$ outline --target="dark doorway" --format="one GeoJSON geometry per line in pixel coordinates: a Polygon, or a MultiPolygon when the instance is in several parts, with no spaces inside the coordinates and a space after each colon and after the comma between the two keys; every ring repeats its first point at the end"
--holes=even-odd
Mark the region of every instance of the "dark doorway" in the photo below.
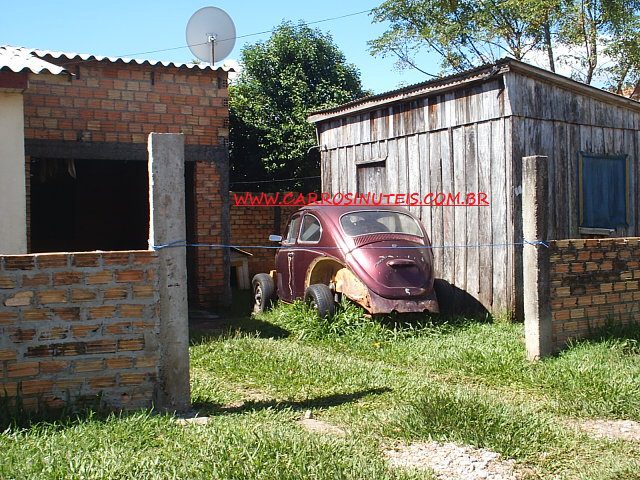
{"type": "MultiPolygon", "coordinates": [[[[185,162],[185,196],[186,238],[188,243],[196,243],[196,211],[195,172],[195,162],[185,162]]],[[[186,253],[187,269],[189,273],[187,277],[188,291],[188,298],[190,303],[194,304],[198,304],[195,273],[197,271],[196,256],[196,248],[187,248],[186,253]]]]}
{"type": "Polygon", "coordinates": [[[149,221],[148,184],[147,162],[129,161],[34,159],[31,164],[31,184],[30,191],[31,213],[31,251],[38,252],[111,250],[147,249],[149,221]]]}

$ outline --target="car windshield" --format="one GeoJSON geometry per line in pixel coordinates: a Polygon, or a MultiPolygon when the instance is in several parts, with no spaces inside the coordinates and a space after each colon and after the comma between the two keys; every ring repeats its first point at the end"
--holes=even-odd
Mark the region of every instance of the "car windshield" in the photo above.
{"type": "Polygon", "coordinates": [[[379,210],[381,211],[356,211],[345,214],[339,219],[344,233],[348,236],[354,236],[377,233],[396,233],[407,234],[422,237],[422,231],[416,220],[409,215],[400,212],[379,210]]]}

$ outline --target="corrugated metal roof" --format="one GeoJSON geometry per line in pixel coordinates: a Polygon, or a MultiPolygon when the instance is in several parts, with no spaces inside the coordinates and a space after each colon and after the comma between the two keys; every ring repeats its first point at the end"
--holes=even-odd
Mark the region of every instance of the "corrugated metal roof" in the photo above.
{"type": "Polygon", "coordinates": [[[382,103],[400,101],[422,96],[433,91],[451,88],[461,84],[467,83],[497,74],[504,65],[508,65],[512,60],[507,57],[494,63],[486,64],[458,73],[407,86],[402,88],[362,98],[337,106],[313,112],[309,116],[308,121],[314,123],[351,113],[377,107],[382,103]]]}
{"type": "Polygon", "coordinates": [[[144,59],[136,59],[132,58],[111,56],[111,57],[89,54],[84,54],[73,52],[64,52],[48,50],[32,49],[32,53],[41,58],[51,57],[55,59],[60,59],[71,62],[78,61],[92,61],[131,64],[168,67],[183,68],[205,70],[211,70],[215,71],[220,70],[227,72],[234,71],[231,67],[222,66],[214,68],[205,63],[196,64],[190,63],[181,63],[144,59]]]}
{"type": "Polygon", "coordinates": [[[509,71],[513,71],[559,85],[571,90],[608,102],[613,102],[636,110],[640,109],[640,103],[632,99],[624,97],[591,85],[587,85],[564,76],[524,62],[507,57],[490,64],[486,64],[466,71],[412,85],[395,90],[362,98],[334,107],[312,112],[307,119],[313,124],[379,108],[384,105],[408,100],[455,89],[462,85],[487,79],[509,71]]]}
{"type": "Polygon", "coordinates": [[[44,73],[58,74],[69,73],[66,69],[42,59],[33,53],[33,50],[20,47],[15,47],[3,44],[0,48],[0,71],[11,71],[15,73],[25,72],[29,72],[37,74],[44,73]]]}

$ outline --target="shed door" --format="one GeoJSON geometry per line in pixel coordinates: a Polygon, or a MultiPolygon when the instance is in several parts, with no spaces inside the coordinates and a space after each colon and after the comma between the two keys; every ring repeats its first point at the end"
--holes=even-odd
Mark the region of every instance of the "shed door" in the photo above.
{"type": "Polygon", "coordinates": [[[357,193],[375,193],[386,193],[386,187],[387,183],[386,178],[386,172],[385,161],[380,162],[361,164],[356,166],[357,172],[357,193]]]}

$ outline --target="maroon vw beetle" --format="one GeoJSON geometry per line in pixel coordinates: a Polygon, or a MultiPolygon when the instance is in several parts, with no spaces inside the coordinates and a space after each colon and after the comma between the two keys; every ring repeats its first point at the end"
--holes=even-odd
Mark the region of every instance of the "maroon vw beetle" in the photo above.
{"type": "Polygon", "coordinates": [[[439,307],[434,290],[433,255],[427,234],[421,223],[405,209],[394,207],[348,207],[317,205],[309,205],[294,213],[289,220],[284,238],[276,235],[271,236],[269,240],[282,242],[275,259],[276,270],[253,277],[254,311],[264,311],[276,297],[286,303],[302,298],[316,308],[321,317],[330,317],[334,312],[336,302],[343,296],[360,305],[371,314],[382,314],[394,312],[439,312],[439,307]]]}

